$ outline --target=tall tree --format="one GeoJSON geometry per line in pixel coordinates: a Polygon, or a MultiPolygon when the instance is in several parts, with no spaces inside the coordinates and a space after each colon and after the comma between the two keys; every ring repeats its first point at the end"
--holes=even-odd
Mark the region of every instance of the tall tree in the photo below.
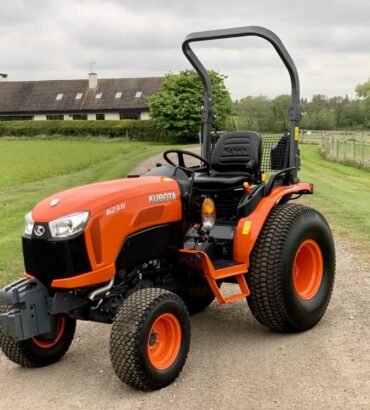
{"type": "Polygon", "coordinates": [[[274,98],[271,103],[273,118],[275,126],[275,130],[283,132],[289,130],[289,111],[291,104],[291,97],[288,95],[281,95],[274,98]]]}
{"type": "MultiPolygon", "coordinates": [[[[203,89],[200,78],[194,70],[185,70],[177,74],[171,73],[167,74],[160,90],[149,99],[149,104],[151,116],[163,133],[175,142],[194,142],[198,140],[202,112],[201,101],[203,94],[203,89]]],[[[227,118],[232,113],[233,105],[230,95],[224,83],[226,77],[214,71],[208,71],[209,75],[211,79],[213,91],[213,106],[216,116],[214,127],[217,131],[223,129],[227,118]]]]}
{"type": "Polygon", "coordinates": [[[370,77],[366,82],[357,85],[355,90],[357,94],[361,99],[360,108],[362,112],[364,118],[364,122],[367,127],[370,127],[370,77]]]}
{"type": "Polygon", "coordinates": [[[234,110],[235,115],[237,115],[239,119],[238,124],[239,129],[257,130],[262,131],[270,130],[272,125],[271,120],[271,112],[270,101],[267,97],[263,96],[251,97],[253,96],[248,96],[235,103],[234,110]]]}

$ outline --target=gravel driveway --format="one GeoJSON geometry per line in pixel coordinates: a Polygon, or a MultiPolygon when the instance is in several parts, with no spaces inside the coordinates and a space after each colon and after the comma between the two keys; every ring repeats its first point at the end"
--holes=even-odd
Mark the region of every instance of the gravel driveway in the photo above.
{"type": "MultiPolygon", "coordinates": [[[[264,328],[255,321],[244,300],[221,307],[215,302],[204,312],[192,318],[192,343],[187,363],[176,383],[162,390],[151,393],[137,392],[122,384],[115,375],[111,367],[109,357],[109,325],[79,322],[76,337],[70,350],[60,362],[50,367],[32,370],[22,368],[10,362],[0,353],[0,409],[81,409],[238,409],[258,408],[311,409],[370,409],[370,269],[350,254],[340,239],[336,237],[337,257],[337,278],[331,303],[322,321],[313,329],[303,334],[285,335],[275,334],[264,328]]],[[[145,170],[148,164],[158,162],[156,157],[140,165],[139,170],[145,170]]]]}

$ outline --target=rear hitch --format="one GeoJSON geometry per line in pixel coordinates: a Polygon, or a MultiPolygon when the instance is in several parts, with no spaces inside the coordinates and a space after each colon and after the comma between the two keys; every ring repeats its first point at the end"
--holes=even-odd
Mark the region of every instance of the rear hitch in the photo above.
{"type": "Polygon", "coordinates": [[[12,338],[17,341],[25,340],[52,331],[49,319],[47,300],[49,293],[47,288],[40,282],[34,279],[21,279],[7,286],[0,290],[0,302],[10,305],[10,311],[0,315],[0,325],[4,335],[12,338]]]}

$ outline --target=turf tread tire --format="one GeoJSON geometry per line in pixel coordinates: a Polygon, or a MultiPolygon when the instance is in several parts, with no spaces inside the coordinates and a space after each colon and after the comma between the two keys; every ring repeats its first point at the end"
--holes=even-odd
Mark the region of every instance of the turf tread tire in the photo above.
{"type": "Polygon", "coordinates": [[[186,306],[180,297],[173,293],[160,288],[147,288],[137,291],[124,300],[117,314],[111,330],[110,349],[110,354],[112,366],[119,379],[128,385],[136,389],[146,391],[155,390],[164,387],[174,381],[183,368],[188,354],[190,343],[190,324],[189,315],[186,306]],[[180,305],[185,314],[188,330],[188,337],[186,338],[182,361],[177,369],[176,374],[172,379],[163,383],[159,382],[148,376],[145,363],[143,363],[144,349],[142,338],[148,324],[148,317],[155,307],[161,302],[166,300],[175,302],[180,305]]]}
{"type": "MultiPolygon", "coordinates": [[[[308,326],[299,326],[292,318],[287,307],[286,298],[284,291],[283,275],[281,273],[283,269],[284,246],[294,227],[301,218],[308,215],[317,216],[327,228],[331,232],[324,217],[317,211],[301,204],[286,203],[277,206],[271,211],[257,240],[250,259],[250,266],[247,279],[251,294],[247,299],[250,308],[255,318],[262,324],[277,332],[285,332],[289,333],[307,330],[315,325],[322,317],[329,303],[334,283],[334,274],[329,292],[323,306],[321,315],[308,326]]],[[[330,262],[335,269],[335,252],[332,253],[330,262]]]]}
{"type": "MultiPolygon", "coordinates": [[[[76,321],[67,317],[66,329],[67,335],[63,337],[58,345],[53,348],[53,351],[43,351],[31,345],[32,341],[28,340],[18,342],[10,337],[5,336],[0,327],[0,347],[7,358],[13,362],[27,368],[32,368],[43,367],[54,363],[60,360],[68,350],[72,342],[75,333],[76,321]]],[[[4,303],[0,303],[0,314],[9,312],[11,306],[4,303]]]]}

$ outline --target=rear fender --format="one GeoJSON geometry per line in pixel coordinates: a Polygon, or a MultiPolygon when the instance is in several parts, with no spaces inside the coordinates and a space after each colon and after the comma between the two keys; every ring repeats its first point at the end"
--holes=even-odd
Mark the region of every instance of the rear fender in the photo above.
{"type": "Polygon", "coordinates": [[[273,208],[280,203],[282,199],[288,195],[296,193],[308,194],[313,192],[313,185],[309,183],[299,183],[293,185],[277,187],[272,190],[271,194],[261,200],[255,210],[248,217],[242,218],[239,221],[235,232],[233,249],[234,259],[237,262],[246,264],[249,268],[249,261],[250,255],[267,218],[273,208]]]}

